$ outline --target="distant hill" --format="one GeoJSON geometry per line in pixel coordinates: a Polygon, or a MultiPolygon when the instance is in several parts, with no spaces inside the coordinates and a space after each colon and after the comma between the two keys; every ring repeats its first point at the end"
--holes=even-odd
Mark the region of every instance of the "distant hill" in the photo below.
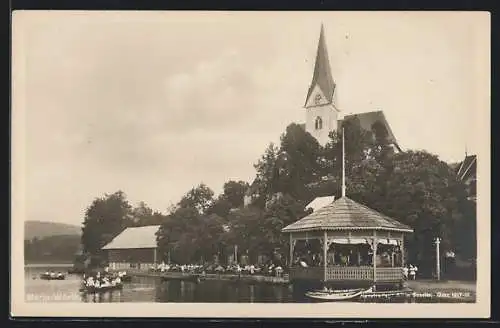
{"type": "Polygon", "coordinates": [[[76,255],[80,248],[80,236],[75,234],[71,235],[62,235],[50,236],[39,239],[25,240],[24,243],[24,257],[25,263],[72,263],[76,255]]]}
{"type": "Polygon", "coordinates": [[[81,227],[74,225],[53,222],[39,221],[25,221],[25,240],[31,240],[35,237],[42,239],[47,237],[56,236],[70,236],[74,235],[79,236],[81,235],[81,227]]]}

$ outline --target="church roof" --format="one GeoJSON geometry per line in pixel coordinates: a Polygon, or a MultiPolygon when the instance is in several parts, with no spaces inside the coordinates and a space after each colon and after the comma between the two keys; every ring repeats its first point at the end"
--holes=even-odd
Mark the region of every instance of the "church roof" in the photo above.
{"type": "Polygon", "coordinates": [[[376,122],[380,122],[384,125],[386,129],[388,134],[387,139],[388,137],[388,142],[394,145],[401,151],[400,147],[395,136],[394,135],[390,126],[384,115],[383,111],[373,111],[367,112],[357,114],[345,115],[343,119],[338,121],[338,127],[340,132],[342,122],[348,120],[357,118],[359,121],[361,127],[365,130],[373,132],[373,126],[376,122]]]}
{"type": "Polygon", "coordinates": [[[331,70],[324,34],[324,29],[322,24],[320,35],[317,51],[315,64],[313,76],[312,81],[307,94],[306,101],[306,105],[308,100],[317,84],[321,90],[329,103],[332,103],[335,87],[335,83],[333,79],[331,74],[331,70]]]}
{"type": "Polygon", "coordinates": [[[412,228],[399,222],[368,207],[358,203],[346,197],[342,197],[331,203],[315,211],[311,214],[289,225],[282,229],[283,232],[290,232],[336,230],[378,230],[408,232],[413,232],[412,228]]]}
{"type": "Polygon", "coordinates": [[[476,155],[467,155],[464,160],[458,167],[458,169],[457,174],[460,180],[466,180],[471,177],[474,177],[476,174],[477,161],[476,160],[476,155]]]}
{"type": "Polygon", "coordinates": [[[160,225],[150,225],[152,226],[132,227],[127,228],[117,236],[109,243],[102,248],[103,250],[118,249],[134,249],[153,248],[157,248],[157,243],[156,234],[159,229],[160,225]]]}
{"type": "Polygon", "coordinates": [[[245,193],[246,196],[251,196],[258,192],[259,186],[259,182],[257,178],[256,177],[247,189],[245,193]]]}

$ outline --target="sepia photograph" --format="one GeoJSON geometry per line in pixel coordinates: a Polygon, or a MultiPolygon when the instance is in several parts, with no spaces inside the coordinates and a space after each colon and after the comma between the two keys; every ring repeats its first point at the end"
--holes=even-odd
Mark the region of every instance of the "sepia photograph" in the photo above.
{"type": "Polygon", "coordinates": [[[490,115],[490,15],[484,12],[224,12],[14,11],[12,18],[12,127],[11,314],[23,316],[250,317],[489,317],[490,302],[490,115]]]}

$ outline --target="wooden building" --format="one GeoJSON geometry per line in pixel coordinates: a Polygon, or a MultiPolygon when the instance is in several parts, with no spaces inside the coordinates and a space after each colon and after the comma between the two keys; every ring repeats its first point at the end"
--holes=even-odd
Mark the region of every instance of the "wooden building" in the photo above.
{"type": "Polygon", "coordinates": [[[133,269],[140,270],[147,270],[152,266],[157,264],[157,247],[156,234],[160,226],[158,225],[150,225],[152,226],[134,227],[127,228],[109,243],[102,248],[106,251],[109,267],[113,270],[133,269]]]}
{"type": "MultiPolygon", "coordinates": [[[[349,284],[353,285],[366,284],[374,286],[388,284],[401,283],[403,279],[404,253],[404,234],[413,232],[413,229],[385,215],[352,200],[346,196],[345,173],[345,165],[342,165],[342,194],[340,198],[316,210],[311,214],[285,227],[281,231],[289,235],[290,253],[290,281],[320,282],[324,285],[349,284]]],[[[342,160],[345,164],[344,132],[342,129],[342,160]]]]}
{"type": "Polygon", "coordinates": [[[306,280],[319,281],[326,284],[340,282],[356,284],[372,283],[377,284],[387,284],[401,282],[403,278],[404,254],[404,235],[414,230],[378,212],[356,202],[344,196],[283,229],[283,232],[289,234],[291,263],[290,274],[290,280],[306,280]],[[301,259],[305,259],[306,267],[297,264],[301,259]],[[297,247],[298,243],[302,243],[301,247],[297,247]]]}

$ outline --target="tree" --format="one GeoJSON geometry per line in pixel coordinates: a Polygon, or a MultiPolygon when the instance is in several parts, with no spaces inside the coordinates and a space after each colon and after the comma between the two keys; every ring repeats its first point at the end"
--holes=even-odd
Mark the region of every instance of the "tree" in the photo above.
{"type": "Polygon", "coordinates": [[[267,197],[268,197],[277,191],[277,177],[276,173],[277,169],[277,162],[279,153],[279,149],[271,142],[265,151],[265,152],[254,166],[257,172],[255,182],[258,188],[258,193],[261,199],[259,203],[263,206],[267,197]]]}
{"type": "Polygon", "coordinates": [[[283,195],[285,196],[278,199],[273,203],[269,205],[264,214],[261,228],[261,232],[264,236],[263,247],[267,251],[267,255],[271,255],[277,249],[283,257],[288,255],[289,240],[286,235],[282,233],[282,229],[288,225],[302,218],[311,213],[310,211],[305,209],[305,204],[302,202],[295,199],[290,194],[283,195]]]}
{"type": "Polygon", "coordinates": [[[466,218],[463,208],[467,203],[466,191],[464,187],[447,164],[439,160],[438,157],[423,151],[408,151],[393,156],[393,163],[394,169],[386,183],[384,198],[378,199],[373,197],[367,205],[379,210],[388,215],[414,228],[414,232],[409,239],[410,261],[418,262],[429,270],[433,267],[434,251],[433,242],[436,236],[442,239],[441,247],[443,251],[457,248],[463,241],[457,238],[460,234],[460,227],[466,218]]]}
{"type": "Polygon", "coordinates": [[[100,198],[96,198],[86,210],[83,224],[81,240],[84,251],[93,255],[99,255],[101,252],[101,248],[111,241],[117,235],[125,228],[131,217],[131,207],[126,198],[126,196],[121,190],[114,193],[100,198]]]}
{"type": "Polygon", "coordinates": [[[217,252],[223,231],[224,220],[216,214],[207,215],[199,213],[196,208],[184,207],[180,207],[166,219],[162,223],[157,234],[157,240],[160,253],[166,259],[169,252],[171,260],[177,263],[190,263],[209,258],[217,252]]]}
{"type": "Polygon", "coordinates": [[[278,191],[288,193],[293,197],[301,200],[305,196],[304,191],[307,184],[320,178],[321,174],[321,164],[320,157],[322,154],[322,148],[316,139],[297,124],[290,124],[281,138],[281,143],[280,152],[285,155],[279,157],[282,158],[280,180],[282,188],[278,191]]]}
{"type": "Polygon", "coordinates": [[[233,206],[232,205],[223,194],[219,196],[207,210],[207,214],[215,214],[223,218],[227,218],[228,215],[230,211],[233,206]]]}
{"type": "Polygon", "coordinates": [[[226,247],[233,247],[234,245],[238,245],[241,252],[248,254],[251,258],[255,259],[258,254],[263,251],[263,239],[265,238],[262,232],[263,213],[261,209],[256,207],[249,207],[243,208],[230,213],[228,219],[228,229],[224,234],[222,238],[222,245],[226,247]]]}
{"type": "Polygon", "coordinates": [[[212,205],[214,201],[213,196],[214,198],[214,193],[209,187],[202,183],[197,186],[198,187],[193,188],[184,196],[183,196],[178,205],[183,208],[193,208],[197,210],[199,214],[205,213],[210,206],[212,205]]]}
{"type": "Polygon", "coordinates": [[[157,225],[161,224],[165,217],[164,215],[157,211],[154,211],[143,202],[141,201],[138,206],[133,208],[131,212],[131,221],[128,226],[140,227],[141,226],[157,225]]]}
{"type": "Polygon", "coordinates": [[[249,187],[248,183],[243,181],[229,181],[224,184],[223,189],[223,197],[228,201],[232,208],[237,208],[242,206],[244,202],[244,197],[246,192],[249,187]]]}
{"type": "Polygon", "coordinates": [[[67,263],[72,262],[80,246],[80,235],[55,235],[53,236],[49,236],[39,239],[25,240],[25,247],[24,251],[25,255],[25,261],[30,262],[59,263],[67,263]]]}
{"type": "Polygon", "coordinates": [[[166,258],[168,253],[170,253],[171,258],[174,262],[183,263],[192,259],[196,251],[196,244],[193,242],[195,239],[191,228],[196,225],[200,215],[197,209],[186,207],[180,207],[165,220],[160,227],[157,233],[157,240],[159,252],[166,258]]]}
{"type": "MultiPolygon", "coordinates": [[[[370,155],[373,151],[375,144],[372,132],[362,128],[358,118],[355,117],[343,122],[342,126],[344,130],[344,136],[345,140],[344,144],[345,152],[346,175],[352,176],[352,171],[365,160],[371,159],[370,155]]],[[[340,178],[342,170],[342,129],[330,132],[330,142],[328,142],[323,151],[324,163],[322,167],[326,174],[335,176],[340,178]]]]}

